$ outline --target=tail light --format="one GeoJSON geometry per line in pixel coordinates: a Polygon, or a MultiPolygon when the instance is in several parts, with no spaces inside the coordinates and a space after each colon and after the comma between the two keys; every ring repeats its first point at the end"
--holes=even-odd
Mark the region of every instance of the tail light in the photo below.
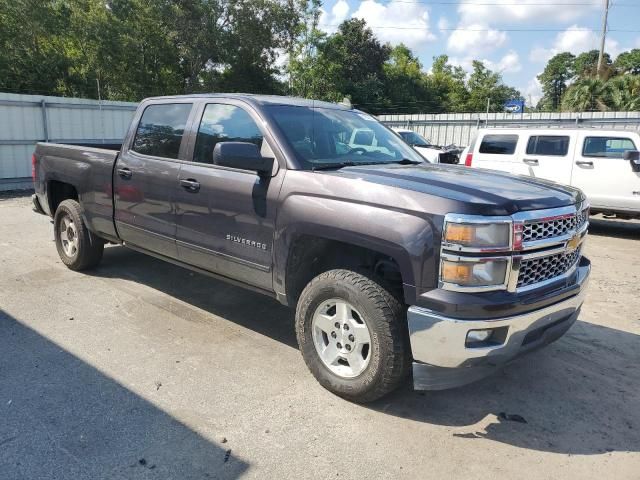
{"type": "Polygon", "coordinates": [[[472,166],[473,153],[472,152],[468,152],[466,155],[465,162],[465,166],[470,167],[472,166]]]}
{"type": "Polygon", "coordinates": [[[33,154],[32,157],[32,169],[31,171],[32,175],[32,179],[35,183],[36,177],[36,170],[37,160],[35,154],[33,154]]]}

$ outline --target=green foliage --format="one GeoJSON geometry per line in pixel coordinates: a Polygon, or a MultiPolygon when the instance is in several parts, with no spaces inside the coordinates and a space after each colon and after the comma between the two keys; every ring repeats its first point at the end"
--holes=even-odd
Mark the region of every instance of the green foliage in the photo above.
{"type": "Polygon", "coordinates": [[[538,107],[540,109],[556,111],[560,107],[563,95],[567,88],[567,83],[573,78],[575,73],[574,67],[575,57],[571,53],[565,52],[556,55],[550,59],[542,73],[537,77],[542,87],[543,96],[538,107]]]}
{"type": "Polygon", "coordinates": [[[640,75],[640,48],[636,48],[629,51],[621,53],[616,59],[614,63],[615,68],[621,73],[625,73],[629,74],[640,75]]]}
{"type": "MultiPolygon", "coordinates": [[[[576,75],[580,78],[586,78],[599,76],[598,75],[597,67],[599,55],[599,50],[592,50],[590,51],[581,53],[574,59],[574,67],[573,69],[576,75]]],[[[605,52],[603,56],[603,63],[601,68],[600,77],[608,78],[613,74],[612,61],[610,55],[605,52]]]]}
{"type": "Polygon", "coordinates": [[[603,111],[612,110],[621,111],[638,110],[640,106],[640,48],[621,53],[613,63],[607,52],[603,56],[603,64],[599,73],[597,67],[599,53],[597,49],[582,53],[575,57],[567,52],[561,53],[550,59],[542,74],[538,76],[544,94],[538,106],[542,110],[556,110],[585,111],[596,110],[603,111]]]}
{"type": "Polygon", "coordinates": [[[103,98],[126,100],[136,100],[153,95],[225,90],[277,93],[284,88],[274,74],[279,72],[275,65],[278,52],[290,49],[298,31],[308,0],[289,0],[285,2],[268,0],[80,0],[0,0],[0,89],[96,98],[99,80],[103,98]]]}

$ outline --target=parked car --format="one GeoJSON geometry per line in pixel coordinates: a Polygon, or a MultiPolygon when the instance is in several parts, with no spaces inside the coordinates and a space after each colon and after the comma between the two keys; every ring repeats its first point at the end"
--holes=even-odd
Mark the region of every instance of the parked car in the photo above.
{"type": "Polygon", "coordinates": [[[152,98],[141,102],[119,151],[39,142],[33,155],[34,209],[53,217],[54,242],[62,262],[74,271],[98,266],[108,241],[268,295],[296,309],[295,326],[298,343],[307,367],[326,389],[359,403],[374,400],[394,389],[412,370],[416,389],[445,389],[480,379],[514,358],[558,339],[576,321],[585,293],[591,265],[581,249],[588,227],[588,205],[580,190],[534,179],[444,165],[430,165],[396,135],[368,114],[344,106],[284,97],[220,94],[152,98]],[[371,130],[377,139],[375,148],[348,147],[354,131],[371,130]]]}
{"type": "Polygon", "coordinates": [[[512,129],[490,129],[481,129],[475,140],[462,154],[467,166],[497,170],[545,179],[580,188],[587,196],[591,205],[591,212],[617,216],[621,218],[640,218],[640,134],[634,131],[568,128],[512,129]]]}
{"type": "Polygon", "coordinates": [[[459,162],[461,149],[455,145],[443,146],[434,145],[428,140],[419,134],[411,130],[399,128],[391,128],[396,132],[411,146],[426,159],[432,163],[437,163],[458,164],[459,162]]]}

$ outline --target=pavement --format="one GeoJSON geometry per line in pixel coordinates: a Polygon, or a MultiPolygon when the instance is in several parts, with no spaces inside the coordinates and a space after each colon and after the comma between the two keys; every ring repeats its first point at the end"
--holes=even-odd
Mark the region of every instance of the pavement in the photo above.
{"type": "Polygon", "coordinates": [[[117,246],[107,247],[102,264],[92,272],[74,273],[62,265],[56,252],[49,218],[31,212],[28,196],[4,196],[0,200],[0,479],[214,479],[256,478],[585,479],[640,479],[640,223],[593,219],[586,250],[594,265],[590,289],[580,319],[565,336],[547,348],[520,359],[492,377],[472,385],[444,392],[413,392],[408,382],[398,391],[370,405],[355,405],[323,390],[307,370],[296,347],[292,311],[270,299],[117,246]]]}

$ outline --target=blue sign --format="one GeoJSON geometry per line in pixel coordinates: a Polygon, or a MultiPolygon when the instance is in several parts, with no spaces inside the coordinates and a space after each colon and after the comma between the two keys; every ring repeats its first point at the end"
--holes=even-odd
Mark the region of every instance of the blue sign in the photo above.
{"type": "Polygon", "coordinates": [[[504,105],[504,108],[506,112],[511,113],[523,113],[525,104],[524,100],[516,99],[515,99],[507,101],[504,105]]]}

